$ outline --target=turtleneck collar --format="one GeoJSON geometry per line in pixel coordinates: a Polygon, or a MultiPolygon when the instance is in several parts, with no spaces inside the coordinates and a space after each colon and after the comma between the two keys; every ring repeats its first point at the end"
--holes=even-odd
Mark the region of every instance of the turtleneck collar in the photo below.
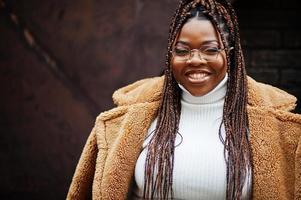
{"type": "Polygon", "coordinates": [[[193,95],[188,91],[180,84],[178,84],[182,91],[182,101],[192,104],[210,104],[224,100],[226,93],[227,87],[227,83],[228,75],[226,72],[226,74],[222,81],[212,90],[208,93],[202,96],[195,96],[193,95]]]}

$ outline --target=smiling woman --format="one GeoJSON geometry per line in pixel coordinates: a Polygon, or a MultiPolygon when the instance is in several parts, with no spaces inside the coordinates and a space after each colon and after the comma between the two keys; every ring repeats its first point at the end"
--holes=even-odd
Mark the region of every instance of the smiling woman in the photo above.
{"type": "Polygon", "coordinates": [[[247,76],[240,41],[238,25],[235,13],[230,4],[224,0],[181,0],[170,27],[164,76],[141,80],[117,90],[112,97],[118,107],[100,114],[83,151],[70,187],[67,199],[152,199],[287,199],[301,199],[301,116],[290,112],[295,106],[296,98],[281,90],[265,84],[259,83],[247,76]]]}

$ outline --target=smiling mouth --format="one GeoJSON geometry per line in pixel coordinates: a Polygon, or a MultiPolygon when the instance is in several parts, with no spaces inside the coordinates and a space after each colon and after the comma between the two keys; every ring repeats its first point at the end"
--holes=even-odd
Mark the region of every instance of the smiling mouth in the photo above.
{"type": "Polygon", "coordinates": [[[189,73],[186,75],[189,82],[193,83],[197,83],[199,84],[204,82],[208,80],[209,79],[210,73],[204,72],[193,72],[189,73]]]}

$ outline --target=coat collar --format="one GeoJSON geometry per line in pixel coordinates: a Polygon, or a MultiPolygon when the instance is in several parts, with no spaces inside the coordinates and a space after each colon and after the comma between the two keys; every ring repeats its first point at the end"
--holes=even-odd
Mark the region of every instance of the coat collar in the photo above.
{"type": "MultiPolygon", "coordinates": [[[[264,107],[288,111],[295,109],[297,99],[293,96],[284,91],[270,85],[265,84],[257,82],[249,76],[248,79],[248,105],[254,107],[264,107]]],[[[129,105],[139,103],[152,102],[160,100],[161,95],[165,76],[160,76],[162,77],[158,77],[143,79],[134,83],[124,87],[114,92],[113,96],[113,100],[116,105],[129,105]]]]}

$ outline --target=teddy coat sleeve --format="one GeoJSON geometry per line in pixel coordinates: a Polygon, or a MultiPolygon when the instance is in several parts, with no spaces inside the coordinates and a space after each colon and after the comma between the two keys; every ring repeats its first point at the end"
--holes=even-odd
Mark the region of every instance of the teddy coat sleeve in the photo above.
{"type": "MultiPolygon", "coordinates": [[[[301,136],[299,139],[298,145],[296,150],[295,163],[295,199],[301,199],[301,136]]],[[[300,129],[301,131],[301,127],[300,125],[300,129]]]]}
{"type": "Polygon", "coordinates": [[[86,199],[91,199],[93,179],[95,170],[96,160],[98,150],[97,147],[95,129],[94,127],[88,138],[83,150],[79,161],[76,168],[69,190],[67,197],[68,200],[75,199],[79,200],[86,199]]]}

